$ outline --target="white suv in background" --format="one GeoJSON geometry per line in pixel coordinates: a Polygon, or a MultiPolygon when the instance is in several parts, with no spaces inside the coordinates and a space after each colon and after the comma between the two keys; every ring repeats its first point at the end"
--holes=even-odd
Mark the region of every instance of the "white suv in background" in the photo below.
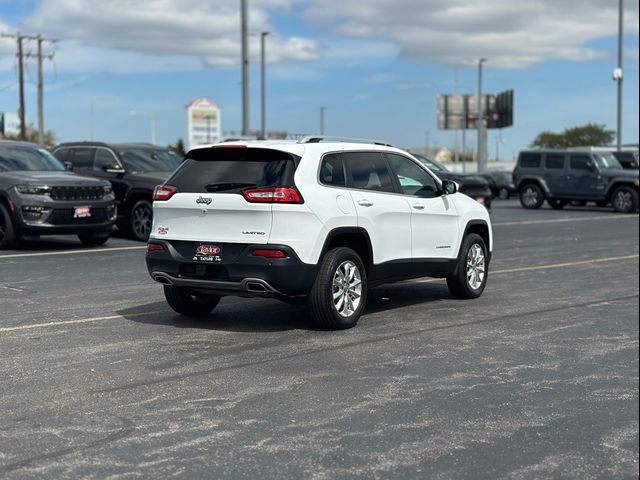
{"type": "Polygon", "coordinates": [[[191,150],[166,184],[155,188],[153,224],[146,259],[151,278],[164,285],[165,298],[174,310],[184,315],[208,315],[225,295],[286,298],[307,296],[312,319],[323,328],[337,329],[354,327],[365,308],[368,286],[420,277],[446,278],[450,291],[456,298],[477,298],[485,288],[493,242],[489,215],[482,205],[458,192],[455,182],[442,181],[407,152],[382,143],[332,139],[321,136],[310,136],[297,141],[263,141],[224,143],[191,150]]]}

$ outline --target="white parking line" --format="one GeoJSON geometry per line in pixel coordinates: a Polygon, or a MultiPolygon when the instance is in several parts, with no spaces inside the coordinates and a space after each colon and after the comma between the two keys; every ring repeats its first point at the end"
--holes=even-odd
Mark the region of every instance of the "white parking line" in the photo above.
{"type": "Polygon", "coordinates": [[[59,255],[82,254],[102,253],[107,252],[115,251],[136,250],[147,249],[146,245],[142,246],[119,247],[95,249],[79,250],[72,250],[49,252],[26,253],[16,254],[0,255],[0,260],[7,258],[33,257],[40,256],[59,255]]]}
{"type": "Polygon", "coordinates": [[[0,328],[0,333],[27,330],[50,327],[53,326],[59,326],[88,323],[109,320],[126,319],[136,317],[167,313],[167,311],[159,311],[155,312],[147,312],[128,314],[126,317],[118,314],[114,315],[71,320],[58,321],[54,321],[43,323],[0,328]]]}
{"type": "Polygon", "coordinates": [[[605,220],[623,219],[632,218],[638,218],[637,214],[612,214],[608,215],[584,217],[562,218],[556,219],[534,220],[524,221],[502,222],[492,223],[492,226],[507,226],[526,225],[537,224],[560,223],[582,221],[605,220]]]}

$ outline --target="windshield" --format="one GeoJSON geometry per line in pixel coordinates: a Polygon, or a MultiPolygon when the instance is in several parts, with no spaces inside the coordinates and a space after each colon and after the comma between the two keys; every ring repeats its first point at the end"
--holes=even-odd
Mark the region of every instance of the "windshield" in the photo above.
{"type": "Polygon", "coordinates": [[[422,155],[413,153],[413,156],[430,169],[434,172],[449,172],[445,167],[430,159],[422,155]]]}
{"type": "Polygon", "coordinates": [[[176,154],[167,150],[135,148],[119,150],[122,162],[127,171],[136,172],[172,172],[181,164],[181,158],[176,154]]]}
{"type": "Polygon", "coordinates": [[[598,167],[608,169],[621,169],[623,168],[619,161],[615,157],[612,153],[599,153],[595,155],[595,159],[598,167]]]}
{"type": "Polygon", "coordinates": [[[52,155],[47,150],[24,146],[0,145],[0,171],[64,171],[65,167],[52,155]]]}

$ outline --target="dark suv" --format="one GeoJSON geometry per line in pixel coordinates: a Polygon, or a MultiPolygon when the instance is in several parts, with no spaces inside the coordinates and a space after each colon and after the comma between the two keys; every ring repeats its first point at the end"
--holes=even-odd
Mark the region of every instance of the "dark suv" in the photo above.
{"type": "Polygon", "coordinates": [[[65,171],[65,167],[47,151],[27,142],[0,141],[0,249],[12,247],[21,237],[46,234],[76,234],[85,245],[99,245],[106,242],[116,217],[116,210],[112,188],[107,181],[84,177],[65,171]]]}
{"type": "Polygon", "coordinates": [[[582,205],[591,200],[601,207],[611,204],[616,211],[624,213],[636,212],[638,205],[638,170],[624,170],[617,159],[611,153],[589,150],[553,150],[533,150],[520,152],[514,175],[514,183],[519,193],[522,206],[528,209],[540,208],[545,199],[554,209],[560,209],[569,203],[582,205]]]}
{"type": "Polygon", "coordinates": [[[98,142],[77,142],[59,144],[52,153],[75,172],[108,180],[110,181],[115,194],[118,211],[117,225],[119,229],[130,234],[137,240],[146,241],[149,235],[152,224],[152,197],[154,186],[164,183],[181,162],[182,158],[165,148],[145,143],[126,143],[110,144],[98,142]]]}

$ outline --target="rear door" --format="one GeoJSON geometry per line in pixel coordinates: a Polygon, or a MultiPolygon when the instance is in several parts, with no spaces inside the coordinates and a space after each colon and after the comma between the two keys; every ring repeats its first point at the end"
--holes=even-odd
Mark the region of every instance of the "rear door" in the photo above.
{"type": "Polygon", "coordinates": [[[567,178],[567,174],[565,171],[565,154],[561,153],[546,153],[544,160],[544,179],[552,196],[562,196],[565,192],[565,185],[567,178]]]}
{"type": "Polygon", "coordinates": [[[405,199],[397,191],[387,163],[382,153],[376,152],[359,151],[342,153],[347,169],[349,191],[356,208],[358,219],[358,226],[364,228],[368,233],[372,244],[374,265],[387,264],[378,272],[381,277],[401,276],[407,272],[406,267],[411,261],[411,209],[405,199]]]}
{"type": "Polygon", "coordinates": [[[267,244],[271,232],[272,218],[272,204],[264,201],[271,187],[292,187],[296,161],[293,155],[275,150],[239,147],[214,147],[193,150],[166,184],[178,190],[167,201],[154,201],[154,223],[151,235],[156,238],[178,239],[183,240],[267,244]],[[249,201],[245,196],[248,191],[256,191],[257,202],[249,201]]]}

